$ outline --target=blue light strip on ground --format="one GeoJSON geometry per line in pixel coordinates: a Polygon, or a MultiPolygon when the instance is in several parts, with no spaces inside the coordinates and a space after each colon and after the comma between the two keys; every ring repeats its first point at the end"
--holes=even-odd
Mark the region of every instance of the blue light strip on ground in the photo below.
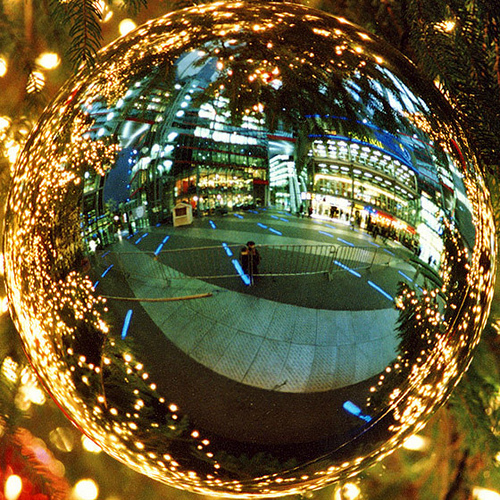
{"type": "Polygon", "coordinates": [[[148,236],[149,233],[145,233],[145,234],[138,238],[135,243],[136,245],[142,241],[146,236],[148,236]]]}
{"type": "Polygon", "coordinates": [[[231,250],[228,246],[227,243],[223,242],[222,245],[227,255],[231,257],[232,255],[233,257],[233,252],[231,250]]]}
{"type": "Polygon", "coordinates": [[[109,271],[110,271],[113,266],[113,264],[111,264],[101,275],[102,278],[104,278],[109,271]]]}
{"type": "Polygon", "coordinates": [[[336,260],[333,262],[340,267],[344,269],[355,276],[359,278],[361,277],[361,274],[345,265],[340,262],[336,260]]]}
{"type": "Polygon", "coordinates": [[[412,279],[403,272],[399,270],[398,269],[398,273],[405,278],[410,282],[413,282],[413,279],[412,279]]]}
{"type": "Polygon", "coordinates": [[[110,252],[111,251],[109,251],[105,252],[105,253],[101,255],[101,258],[103,258],[107,256],[110,252]]]}
{"type": "Polygon", "coordinates": [[[372,417],[368,415],[364,415],[359,407],[352,402],[348,400],[348,401],[344,402],[343,405],[344,410],[361,419],[369,423],[372,419],[372,417]]]}
{"type": "Polygon", "coordinates": [[[99,283],[99,280],[97,281],[93,284],[93,289],[95,290],[99,283]]]}
{"type": "Polygon", "coordinates": [[[329,237],[332,238],[333,238],[335,237],[331,234],[324,231],[321,231],[320,229],[319,233],[329,237]]]}
{"type": "Polygon", "coordinates": [[[242,215],[238,214],[234,214],[235,217],[242,219],[244,218],[242,215]]]}
{"type": "Polygon", "coordinates": [[[259,212],[255,210],[249,210],[247,211],[255,214],[258,214],[259,212]]]}
{"type": "Polygon", "coordinates": [[[369,280],[367,281],[370,286],[371,286],[380,293],[391,301],[394,301],[394,298],[377,285],[371,281],[369,280]]]}
{"type": "Polygon", "coordinates": [[[212,228],[215,229],[217,228],[216,224],[211,220],[209,220],[209,222],[212,228]]]}
{"type": "Polygon", "coordinates": [[[341,238],[337,237],[338,241],[339,241],[348,245],[352,247],[356,246],[352,243],[345,240],[341,238]]]}
{"type": "Polygon", "coordinates": [[[275,215],[271,215],[270,217],[274,219],[279,219],[279,217],[275,215]]]}
{"type": "Polygon", "coordinates": [[[395,253],[385,248],[383,250],[387,253],[393,256],[395,256],[395,253]]]}
{"type": "Polygon", "coordinates": [[[282,221],[287,222],[289,222],[289,219],[284,218],[280,217],[279,219],[282,221]]]}
{"type": "Polygon", "coordinates": [[[243,281],[247,286],[251,284],[251,282],[250,277],[246,274],[244,272],[239,261],[236,259],[232,259],[232,261],[233,265],[243,281]]]}
{"type": "Polygon", "coordinates": [[[369,244],[378,248],[380,248],[380,245],[379,245],[375,243],[370,241],[369,244]]]}
{"type": "Polygon", "coordinates": [[[278,235],[282,235],[283,234],[279,231],[270,227],[269,229],[268,227],[269,231],[273,232],[273,233],[278,235]]]}
{"type": "Polygon", "coordinates": [[[121,338],[124,339],[126,338],[130,324],[133,311],[132,310],[128,310],[125,317],[124,322],[122,329],[121,338]]]}
{"type": "Polygon", "coordinates": [[[261,223],[257,223],[258,226],[262,228],[266,229],[269,228],[265,225],[261,223]]]}
{"type": "Polygon", "coordinates": [[[169,234],[168,236],[166,236],[157,248],[154,253],[157,256],[161,251],[164,245],[168,240],[170,238],[169,234]]]}

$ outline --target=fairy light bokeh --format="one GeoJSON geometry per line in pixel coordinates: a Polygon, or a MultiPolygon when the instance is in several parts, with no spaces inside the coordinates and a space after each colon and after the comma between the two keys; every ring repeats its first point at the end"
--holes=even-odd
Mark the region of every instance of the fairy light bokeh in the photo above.
{"type": "MultiPolygon", "coordinates": [[[[45,112],[19,158],[8,201],[4,247],[5,273],[11,312],[31,362],[47,391],[97,447],[139,472],[175,487],[206,494],[255,497],[303,493],[352,476],[405,443],[447,398],[469,364],[490,307],[494,277],[494,228],[488,197],[475,156],[451,108],[434,86],[423,80],[407,60],[372,35],[341,19],[304,7],[285,4],[218,3],[183,10],[143,25],[103,50],[93,71],[73,77],[45,112]],[[263,260],[254,274],[237,262],[241,244],[256,239],[263,260]]],[[[39,404],[44,393],[28,380],[23,404],[39,404]]],[[[1,370],[19,378],[16,367],[6,361],[1,370]]]]}

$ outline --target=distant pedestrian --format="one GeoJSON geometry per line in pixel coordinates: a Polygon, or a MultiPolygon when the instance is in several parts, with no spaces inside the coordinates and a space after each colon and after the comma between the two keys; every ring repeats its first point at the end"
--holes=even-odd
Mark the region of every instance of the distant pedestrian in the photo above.
{"type": "Polygon", "coordinates": [[[240,251],[240,262],[243,272],[248,275],[250,274],[249,271],[249,253],[248,248],[247,246],[243,246],[240,251]]]}
{"type": "Polygon", "coordinates": [[[258,275],[258,267],[260,263],[261,257],[260,259],[260,254],[256,246],[254,241],[248,241],[246,246],[248,251],[249,271],[250,276],[258,275]]]}

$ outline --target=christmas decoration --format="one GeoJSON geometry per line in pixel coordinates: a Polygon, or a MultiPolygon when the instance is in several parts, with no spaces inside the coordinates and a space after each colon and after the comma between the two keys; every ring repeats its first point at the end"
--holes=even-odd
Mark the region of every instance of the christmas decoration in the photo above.
{"type": "Polygon", "coordinates": [[[21,500],[35,499],[40,500],[62,500],[69,497],[69,486],[63,476],[64,468],[62,464],[56,460],[43,441],[34,437],[27,429],[17,428],[13,434],[7,433],[0,438],[0,485],[2,489],[1,498],[15,498],[21,500]]]}
{"type": "Polygon", "coordinates": [[[71,79],[42,117],[19,160],[8,201],[5,236],[5,269],[11,312],[31,362],[50,394],[75,424],[109,454],[142,473],[173,486],[197,492],[238,496],[270,496],[308,491],[348,477],[387,455],[423,426],[433,411],[445,401],[468,365],[490,307],[494,269],[494,230],[488,198],[475,156],[450,106],[401,54],[353,24],[309,8],[287,4],[219,3],[179,11],[138,28],[102,51],[94,68],[71,79]]]}

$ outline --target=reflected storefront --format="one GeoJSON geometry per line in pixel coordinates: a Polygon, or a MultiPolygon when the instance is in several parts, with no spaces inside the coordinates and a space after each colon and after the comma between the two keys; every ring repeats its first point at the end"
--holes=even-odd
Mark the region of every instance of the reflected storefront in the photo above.
{"type": "Polygon", "coordinates": [[[446,100],[404,57],[352,24],[296,4],[220,3],[178,11],[137,29],[105,50],[92,73],[76,75],[45,113],[19,161],[8,202],[5,238],[5,272],[12,314],[33,364],[45,386],[72,421],[112,456],[156,480],[202,494],[252,497],[303,494],[354,474],[387,454],[423,425],[437,406],[443,404],[467,367],[490,308],[496,248],[491,210],[477,159],[446,100]]]}

